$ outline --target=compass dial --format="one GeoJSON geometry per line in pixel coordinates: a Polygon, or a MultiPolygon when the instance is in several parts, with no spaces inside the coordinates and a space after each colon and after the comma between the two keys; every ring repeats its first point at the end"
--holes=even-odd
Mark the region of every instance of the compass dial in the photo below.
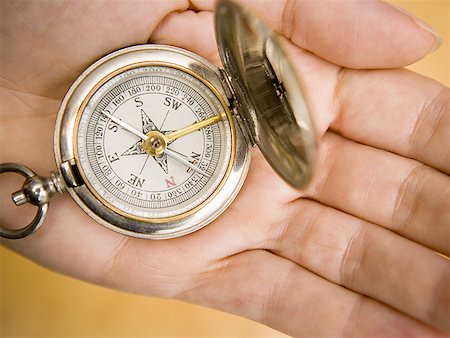
{"type": "Polygon", "coordinates": [[[224,105],[208,84],[184,69],[170,66],[148,65],[125,70],[109,78],[86,100],[78,119],[75,140],[80,172],[89,188],[101,202],[115,212],[130,218],[145,221],[166,221],[185,217],[209,201],[220,188],[230,171],[234,144],[233,139],[234,128],[224,105]]]}

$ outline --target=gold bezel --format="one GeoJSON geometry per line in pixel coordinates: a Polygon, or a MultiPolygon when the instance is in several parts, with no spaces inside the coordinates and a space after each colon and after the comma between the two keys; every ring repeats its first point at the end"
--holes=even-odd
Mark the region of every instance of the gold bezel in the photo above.
{"type": "Polygon", "coordinates": [[[176,221],[183,219],[193,214],[202,208],[214,199],[217,194],[222,188],[231,173],[236,154],[236,132],[231,112],[225,100],[216,88],[207,81],[191,70],[176,64],[165,62],[138,62],[117,69],[106,76],[93,87],[83,101],[77,112],[74,128],[73,139],[74,155],[77,167],[84,182],[92,194],[107,208],[118,214],[131,219],[148,223],[164,223],[176,221]],[[78,137],[78,128],[82,113],[90,99],[101,86],[114,77],[119,74],[134,68],[144,67],[147,66],[160,66],[172,68],[185,72],[194,77],[208,87],[217,98],[221,104],[227,117],[228,122],[230,126],[231,138],[231,148],[230,159],[225,174],[217,187],[211,195],[204,201],[192,209],[183,213],[173,216],[162,218],[146,218],[133,215],[125,212],[110,204],[92,187],[87,178],[79,161],[77,135],[78,137]]]}

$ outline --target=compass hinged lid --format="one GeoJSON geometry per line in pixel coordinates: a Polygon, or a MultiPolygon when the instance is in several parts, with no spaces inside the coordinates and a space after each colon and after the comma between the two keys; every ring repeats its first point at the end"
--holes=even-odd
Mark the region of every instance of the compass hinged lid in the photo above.
{"type": "Polygon", "coordinates": [[[228,0],[222,0],[217,5],[215,19],[217,41],[220,55],[237,100],[237,108],[241,116],[247,123],[251,133],[265,157],[277,173],[290,185],[297,188],[303,188],[310,180],[314,166],[316,148],[315,135],[304,96],[294,71],[281,48],[274,33],[260,20],[252,13],[228,0]]]}

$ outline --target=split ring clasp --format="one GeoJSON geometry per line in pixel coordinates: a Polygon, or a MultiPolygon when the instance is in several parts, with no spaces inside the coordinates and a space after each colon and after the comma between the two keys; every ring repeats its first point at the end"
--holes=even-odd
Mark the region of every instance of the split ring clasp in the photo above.
{"type": "Polygon", "coordinates": [[[14,163],[4,163],[0,165],[0,174],[8,172],[13,172],[21,175],[26,178],[21,190],[18,191],[12,194],[12,199],[17,206],[29,203],[38,207],[37,213],[33,220],[25,227],[15,230],[1,226],[0,224],[0,236],[4,238],[13,239],[18,239],[26,237],[35,232],[42,224],[46,216],[48,209],[48,205],[51,198],[57,191],[61,193],[65,190],[60,178],[60,177],[53,172],[51,172],[49,178],[45,178],[35,174],[31,169],[23,165],[14,163]]]}

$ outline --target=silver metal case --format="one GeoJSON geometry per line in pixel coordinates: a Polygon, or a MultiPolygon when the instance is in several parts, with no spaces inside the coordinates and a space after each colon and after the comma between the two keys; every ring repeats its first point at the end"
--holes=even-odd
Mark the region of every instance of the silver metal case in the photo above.
{"type": "Polygon", "coordinates": [[[237,123],[235,123],[236,151],[231,171],[220,189],[213,198],[202,208],[193,214],[179,220],[162,223],[151,223],[131,219],[114,212],[99,201],[84,183],[79,174],[75,156],[75,148],[74,139],[77,115],[81,114],[80,110],[83,103],[96,86],[113,73],[120,69],[134,65],[151,64],[163,64],[167,66],[171,65],[189,70],[215,89],[219,93],[221,101],[228,103],[228,101],[218,69],[207,61],[195,54],[179,48],[162,45],[140,45],[126,48],[112,53],[97,61],[84,72],[70,88],[63,101],[58,114],[54,139],[56,164],[71,196],[89,216],[110,229],[129,236],[154,239],[160,239],[177,237],[196,231],[209,223],[220,215],[231,203],[239,191],[245,179],[250,161],[250,147],[237,123]]]}

